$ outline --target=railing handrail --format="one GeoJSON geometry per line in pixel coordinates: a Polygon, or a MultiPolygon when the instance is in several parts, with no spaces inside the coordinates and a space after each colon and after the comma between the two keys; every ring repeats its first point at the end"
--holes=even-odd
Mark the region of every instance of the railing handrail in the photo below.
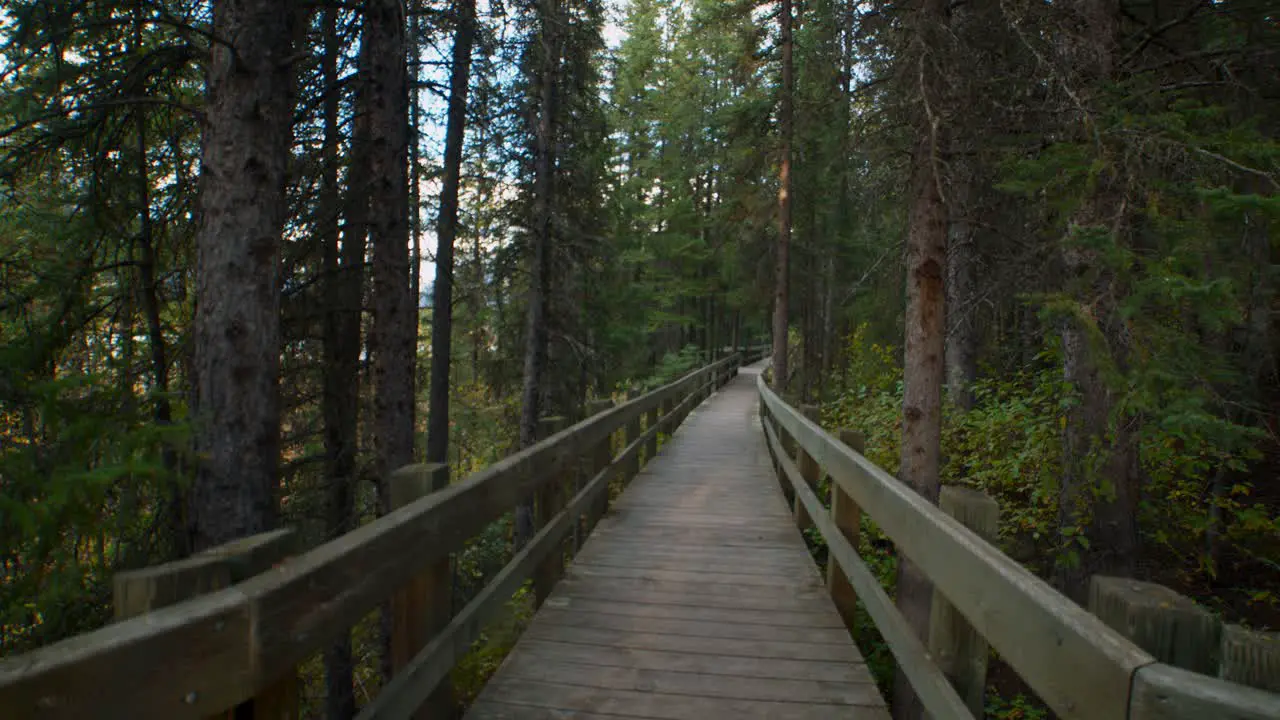
{"type": "MultiPolygon", "coordinates": [[[[207,717],[254,697],[377,607],[432,562],[440,560],[562,472],[579,455],[645,415],[682,398],[669,417],[692,408],[683,407],[730,375],[742,360],[737,352],[646,394],[588,418],[461,480],[235,585],[126,620],[15,657],[0,659],[0,704],[6,719],[80,717],[89,711],[96,717],[207,717]]],[[[599,480],[633,454],[664,425],[659,422],[633,441],[556,518],[563,516],[587,495],[599,491],[599,480]]],[[[535,538],[528,553],[518,555],[508,566],[530,563],[528,555],[549,552],[550,543],[535,538]]]]}
{"type": "Polygon", "coordinates": [[[930,658],[912,644],[920,644],[903,619],[846,538],[832,524],[818,498],[782,449],[771,423],[776,423],[884,532],[989,643],[1059,717],[1098,720],[1216,717],[1261,719],[1280,717],[1280,696],[1164,665],[878,466],[788,405],[764,381],[763,374],[756,382],[762,405],[762,426],[777,460],[828,543],[829,550],[866,604],[884,634],[901,666],[924,686],[915,689],[936,718],[972,717],[950,688],[936,687],[941,672],[918,667],[930,658]]]}

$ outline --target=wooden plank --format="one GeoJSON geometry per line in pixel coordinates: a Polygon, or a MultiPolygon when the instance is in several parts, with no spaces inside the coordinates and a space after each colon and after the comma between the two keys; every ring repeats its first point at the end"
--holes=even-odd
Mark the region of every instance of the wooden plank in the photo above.
{"type": "MultiPolygon", "coordinates": [[[[795,547],[791,544],[799,536],[793,528],[763,527],[748,531],[737,531],[732,529],[718,528],[688,527],[673,524],[646,523],[627,529],[628,541],[648,544],[649,540],[701,546],[750,547],[769,547],[780,548],[795,547]]],[[[617,534],[617,529],[602,527],[599,532],[603,534],[617,534]]]]}
{"type": "Polygon", "coordinates": [[[234,587],[146,614],[30,653],[0,660],[0,702],[6,720],[25,720],[29,718],[101,718],[105,720],[145,718],[206,718],[253,696],[256,688],[249,664],[246,639],[252,634],[253,620],[243,595],[234,587]]]}
{"type": "Polygon", "coordinates": [[[688,620],[589,612],[580,606],[565,609],[549,608],[538,615],[539,622],[549,625],[553,625],[624,632],[678,635],[686,637],[696,637],[838,645],[848,647],[849,635],[842,629],[776,626],[769,624],[744,625],[712,619],[688,620]]]}
{"type": "Polygon", "coordinates": [[[572,568],[568,576],[581,584],[592,584],[611,587],[628,592],[647,591],[677,593],[689,598],[734,598],[748,595],[777,605],[797,600],[813,600],[825,607],[826,600],[824,590],[816,583],[812,586],[795,588],[764,585],[731,585],[701,582],[689,582],[581,573],[578,568],[572,568]]]}
{"type": "MultiPolygon", "coordinates": [[[[849,581],[857,591],[867,612],[871,617],[926,710],[936,720],[968,720],[973,716],[941,670],[933,662],[928,651],[869,569],[835,526],[791,459],[785,456],[779,457],[779,466],[792,485],[798,501],[806,504],[817,527],[827,541],[829,554],[836,559],[849,581]]],[[[770,443],[779,442],[771,427],[766,424],[766,434],[770,443]]]]}
{"type": "Polygon", "coordinates": [[[800,700],[804,702],[848,706],[878,706],[883,703],[873,683],[820,682],[812,680],[779,679],[683,672],[661,669],[644,669],[580,663],[517,653],[511,657],[511,671],[522,680],[573,685],[608,690],[619,690],[707,698],[724,698],[759,701],[790,702],[800,700]]]}
{"type": "Polygon", "coordinates": [[[794,588],[816,589],[821,586],[815,573],[799,580],[794,577],[756,574],[743,574],[619,567],[596,564],[577,564],[572,571],[574,577],[585,578],[594,577],[636,579],[648,581],[676,583],[708,583],[728,588],[744,588],[756,593],[758,588],[783,588],[789,591],[794,588]]]}
{"type": "Polygon", "coordinates": [[[843,629],[844,625],[827,611],[804,612],[787,609],[751,610],[728,608],[711,608],[613,600],[595,600],[588,597],[566,597],[554,598],[547,603],[547,608],[563,608],[574,612],[619,615],[629,617],[730,623],[736,625],[763,625],[786,628],[816,628],[843,629]]]}
{"type": "Polygon", "coordinates": [[[1125,718],[1133,672],[1154,659],[962,525],[860,455],[834,440],[787,406],[757,378],[757,389],[773,416],[888,535],[899,550],[912,559],[1000,654],[1061,718],[1125,718]]]}
{"type": "Polygon", "coordinates": [[[599,666],[622,667],[710,675],[725,675],[741,677],[841,683],[871,683],[863,663],[832,662],[774,659],[766,664],[755,658],[700,653],[696,654],[633,648],[613,648],[546,641],[545,642],[521,644],[515,652],[541,659],[599,666]]]}
{"type": "Polygon", "coordinates": [[[735,548],[728,547],[706,548],[700,547],[682,548],[677,545],[654,543],[628,543],[612,542],[608,544],[598,544],[584,550],[580,557],[582,562],[589,562],[598,558],[602,561],[612,558],[652,561],[656,562],[686,560],[695,563],[714,562],[723,559],[724,563],[733,567],[747,566],[784,567],[795,569],[806,568],[800,561],[809,558],[804,552],[793,547],[735,548]]]}
{"type": "MultiPolygon", "coordinates": [[[[608,714],[632,714],[656,720],[728,720],[737,718],[767,720],[828,720],[844,708],[838,705],[798,702],[773,702],[710,698],[608,689],[602,689],[510,679],[497,688],[490,698],[494,701],[517,705],[554,708],[571,713],[588,712],[608,714]]],[[[863,717],[876,717],[877,708],[866,708],[863,717]]]]}
{"type": "MultiPolygon", "coordinates": [[[[540,708],[489,701],[476,702],[470,709],[466,717],[478,720],[565,720],[568,715],[565,711],[553,708],[540,708]]],[[[625,720],[633,718],[644,720],[632,715],[603,714],[579,712],[574,712],[571,716],[573,720],[625,720]]]]}
{"type": "Polygon", "coordinates": [[[113,578],[113,608],[116,620],[127,619],[225,588],[267,569],[293,552],[297,534],[289,527],[256,535],[212,548],[185,559],[150,567],[117,573],[113,578]]]}
{"type": "Polygon", "coordinates": [[[577,567],[689,572],[701,574],[708,573],[727,572],[737,576],[752,575],[787,583],[801,583],[815,580],[813,571],[802,566],[803,558],[784,561],[762,561],[758,563],[740,562],[721,562],[705,557],[694,558],[658,557],[624,553],[612,553],[607,555],[596,553],[589,558],[582,558],[575,563],[577,567]]]}
{"type": "MultiPolygon", "coordinates": [[[[713,609],[769,610],[779,608],[778,599],[771,597],[763,597],[735,592],[712,594],[679,586],[636,583],[586,583],[568,578],[559,585],[576,598],[593,599],[603,601],[630,600],[641,603],[713,609]]],[[[829,609],[829,602],[819,593],[793,597],[785,605],[786,609],[807,612],[823,612],[829,609]]],[[[547,602],[554,602],[554,597],[547,602]]]]}
{"type": "Polygon", "coordinates": [[[776,659],[829,661],[857,663],[861,658],[850,644],[840,645],[782,641],[748,640],[667,635],[645,632],[616,631],[592,628],[541,625],[534,623],[526,632],[526,637],[566,643],[624,648],[656,650],[694,654],[727,655],[763,660],[776,659]]]}
{"type": "Polygon", "coordinates": [[[1280,695],[1236,684],[1167,665],[1157,663],[1140,668],[1135,675],[1132,701],[1128,718],[1133,720],[1275,720],[1280,717],[1280,695]]]}

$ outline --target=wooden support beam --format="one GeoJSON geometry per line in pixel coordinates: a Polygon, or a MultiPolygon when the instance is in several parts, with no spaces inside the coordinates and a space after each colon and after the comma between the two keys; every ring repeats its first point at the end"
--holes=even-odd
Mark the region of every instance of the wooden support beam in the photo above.
{"type": "MultiPolygon", "coordinates": [[[[833,556],[828,556],[826,577],[828,590],[846,626],[852,634],[856,627],[857,611],[857,594],[848,580],[846,571],[840,567],[837,559],[833,556]]],[[[833,482],[831,490],[831,514],[834,525],[855,551],[859,548],[861,521],[861,510],[849,495],[838,485],[833,482]]],[[[842,429],[839,434],[840,440],[856,452],[861,453],[865,451],[865,436],[860,432],[849,429],[842,429]]]]}
{"type": "Polygon", "coordinates": [[[1255,631],[1236,625],[1225,625],[1222,633],[1221,674],[1224,680],[1280,694],[1280,633],[1255,631]]]}
{"type": "MultiPolygon", "coordinates": [[[[975,717],[982,717],[984,712],[989,651],[987,642],[957,610],[943,594],[935,588],[933,596],[929,643],[930,652],[975,717]]],[[[998,535],[999,509],[996,501],[980,491],[947,485],[940,490],[939,507],[987,542],[994,544],[998,535]]]]}
{"type": "MultiPolygon", "coordinates": [[[[535,512],[535,526],[540,530],[561,511],[565,498],[564,487],[566,478],[561,477],[545,481],[540,487],[536,495],[535,512]]],[[[555,585],[564,574],[564,554],[561,546],[547,555],[538,565],[533,576],[536,606],[540,607],[552,591],[555,585]]],[[[544,440],[564,429],[566,421],[563,417],[550,417],[539,420],[539,440],[544,440]]],[[[573,472],[572,463],[555,463],[564,468],[569,475],[573,472]]]]}
{"type": "Polygon", "coordinates": [[[1216,617],[1189,599],[1164,586],[1125,578],[1095,575],[1091,582],[1088,609],[1110,627],[1164,663],[1190,671],[1213,676],[1218,674],[1221,643],[1221,623],[1216,617]]]}
{"type": "MultiPolygon", "coordinates": [[[[816,492],[820,478],[821,469],[815,459],[802,448],[797,448],[797,463],[802,477],[809,487],[816,492]]],[[[813,527],[813,522],[806,509],[804,504],[797,499],[793,503],[794,518],[798,528],[802,531],[813,527]]],[[[801,412],[806,418],[815,423],[820,423],[820,408],[816,405],[806,404],[801,407],[801,412]]]]}
{"type": "MultiPolygon", "coordinates": [[[[658,435],[655,431],[650,437],[645,446],[645,452],[644,463],[646,464],[651,461],[656,456],[658,445],[658,435]]],[[[658,423],[659,415],[659,407],[655,407],[644,414],[646,430],[655,427],[658,423]]]]}
{"type": "MultiPolygon", "coordinates": [[[[224,589],[270,569],[296,551],[297,536],[293,529],[281,529],[237,540],[202,552],[186,559],[143,569],[118,573],[113,577],[114,613],[116,621],[122,621],[224,589]]],[[[255,697],[212,717],[239,720],[284,720],[298,717],[298,680],[296,672],[289,673],[261,691],[255,697]]]]}
{"type": "MultiPolygon", "coordinates": [[[[391,597],[392,617],[391,660],[394,675],[404,671],[423,647],[450,622],[452,611],[452,579],[450,559],[447,554],[428,565],[391,597]]],[[[450,485],[450,471],[447,463],[410,465],[393,472],[389,481],[390,505],[393,512],[450,485]]],[[[425,720],[452,717],[456,712],[451,683],[446,677],[412,717],[418,720],[425,720]]]]}
{"type": "MultiPolygon", "coordinates": [[[[639,454],[635,453],[627,462],[621,479],[624,486],[640,473],[640,461],[639,454]]],[[[641,434],[640,416],[637,414],[626,426],[623,447],[625,447],[639,438],[641,434]]],[[[630,401],[638,397],[641,392],[637,389],[633,388],[628,390],[626,398],[630,401]]]]}
{"type": "MultiPolygon", "coordinates": [[[[579,488],[612,462],[612,439],[607,437],[587,449],[582,465],[586,470],[580,477],[579,488]]],[[[601,493],[597,501],[590,504],[584,514],[579,534],[575,539],[575,555],[588,535],[607,511],[609,502],[609,494],[607,490],[601,493]]],[[[590,418],[614,408],[613,401],[607,398],[588,402],[587,413],[590,418]]]]}

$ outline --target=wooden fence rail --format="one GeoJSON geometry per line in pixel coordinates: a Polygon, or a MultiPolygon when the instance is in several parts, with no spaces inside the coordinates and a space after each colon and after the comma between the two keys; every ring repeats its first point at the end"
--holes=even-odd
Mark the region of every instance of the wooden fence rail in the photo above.
{"type": "MultiPolygon", "coordinates": [[[[876,625],[929,713],[938,720],[973,717],[970,703],[959,694],[930,651],[900,614],[854,547],[862,512],[872,519],[907,557],[927,574],[939,595],[1006,661],[1058,716],[1065,719],[1112,720],[1194,719],[1273,720],[1280,717],[1280,696],[1166,665],[1055,590],[942,509],[930,503],[843,442],[824,432],[815,420],[786,404],[764,383],[763,376],[758,380],[762,425],[782,483],[794,495],[798,519],[812,521],[826,541],[830,556],[876,625]],[[813,488],[821,472],[832,478],[833,507],[829,512],[813,488]],[[798,462],[787,449],[795,446],[798,462]]],[[[850,601],[847,589],[837,603],[847,608],[850,601]]],[[[834,595],[842,584],[830,583],[834,595]]]]}
{"type": "MultiPolygon", "coordinates": [[[[486,622],[539,567],[566,549],[565,538],[592,528],[606,508],[610,483],[627,480],[639,470],[638,459],[660,431],[671,433],[698,404],[735,375],[742,360],[755,361],[764,353],[758,348],[728,356],[663,387],[592,416],[454,484],[439,488],[438,470],[421,465],[399,470],[399,478],[419,485],[389,514],[305,553],[281,560],[273,555],[265,568],[251,566],[259,555],[248,551],[182,561],[222,573],[210,581],[204,576],[181,584],[130,585],[128,620],[0,662],[0,715],[6,720],[34,718],[207,718],[291,686],[299,665],[394,595],[408,604],[410,621],[421,622],[422,602],[434,603],[432,573],[468,540],[531,494],[542,497],[538,533],[478,596],[440,628],[417,629],[401,652],[398,673],[362,714],[362,718],[402,718],[412,716],[474,642],[486,622]],[[626,433],[622,451],[615,456],[609,448],[615,434],[626,433]],[[241,579],[236,568],[252,567],[257,574],[241,579]],[[638,421],[648,415],[648,427],[640,433],[638,421]]],[[[296,717],[296,703],[277,698],[256,705],[252,717],[296,717]]],[[[248,540],[249,548],[278,547],[279,536],[248,540]]],[[[169,578],[175,567],[144,571],[169,578]]]]}

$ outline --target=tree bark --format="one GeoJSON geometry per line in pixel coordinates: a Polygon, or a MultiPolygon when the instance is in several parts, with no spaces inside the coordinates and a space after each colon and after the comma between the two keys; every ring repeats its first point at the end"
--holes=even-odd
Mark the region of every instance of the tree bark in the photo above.
{"type": "MultiPolygon", "coordinates": [[[[320,196],[323,273],[326,301],[323,329],[324,361],[322,408],[326,476],[328,480],[325,515],[326,537],[333,540],[354,528],[358,433],[362,298],[366,241],[367,181],[364,121],[356,109],[349,174],[350,195],[361,200],[349,202],[345,209],[345,228],[340,233],[339,216],[343,209],[338,177],[339,116],[338,59],[342,51],[337,30],[338,7],[324,9],[323,29],[325,45],[322,69],[327,94],[323,105],[324,137],[320,196]]],[[[353,679],[354,665],[350,632],[325,650],[326,696],[326,716],[331,720],[346,720],[356,713],[353,679]]]]}
{"type": "MultiPolygon", "coordinates": [[[[533,223],[530,283],[527,318],[520,429],[520,447],[529,447],[538,441],[538,424],[548,350],[547,305],[550,289],[552,246],[554,242],[553,226],[554,158],[557,70],[559,59],[559,0],[539,0],[539,45],[541,54],[538,123],[535,140],[535,165],[533,223]]],[[[528,498],[517,507],[514,543],[518,551],[533,535],[533,498],[528,498]]]]}
{"type": "MultiPolygon", "coordinates": [[[[408,136],[409,118],[406,55],[406,14],[403,0],[367,0],[362,50],[362,86],[367,92],[369,187],[369,237],[372,248],[373,316],[370,339],[374,388],[373,422],[379,515],[389,511],[388,479],[391,472],[414,461],[417,301],[413,296],[409,245],[408,136]]],[[[383,640],[382,671],[385,678],[391,675],[389,646],[390,612],[384,605],[382,616],[383,640]]]]}
{"type": "MultiPolygon", "coordinates": [[[[946,350],[946,382],[949,399],[959,408],[966,411],[972,408],[973,402],[972,386],[977,374],[977,328],[974,315],[977,301],[975,270],[977,256],[972,225],[968,217],[969,209],[964,201],[968,196],[967,177],[954,178],[950,185],[953,202],[948,233],[946,272],[947,307],[946,350]]],[[[959,169],[958,174],[964,175],[964,169],[959,169]]]]}
{"type": "Polygon", "coordinates": [[[197,294],[194,334],[197,430],[194,447],[200,460],[191,493],[190,528],[193,549],[197,551],[269,529],[275,525],[279,454],[280,252],[285,211],[285,185],[291,137],[293,70],[290,61],[294,3],[282,0],[219,1],[213,4],[212,35],[220,40],[212,46],[207,74],[200,228],[197,235],[197,294]]]}
{"type": "MultiPolygon", "coordinates": [[[[153,417],[157,426],[166,428],[173,423],[170,398],[168,345],[164,335],[159,288],[156,277],[157,253],[155,233],[151,216],[152,208],[148,131],[148,116],[144,106],[139,105],[134,111],[136,134],[139,233],[137,243],[140,256],[137,261],[138,276],[140,288],[139,297],[145,317],[152,375],[153,417]]],[[[176,475],[178,468],[178,456],[172,445],[165,440],[161,451],[164,469],[171,474],[167,512],[168,554],[175,559],[187,556],[190,552],[186,523],[185,495],[176,475]]],[[[134,49],[139,50],[143,45],[144,8],[137,6],[134,10],[134,49]]]]}
{"type": "MultiPolygon", "coordinates": [[[[926,108],[919,111],[916,142],[912,160],[912,191],[906,257],[907,306],[905,320],[904,392],[900,479],[929,502],[936,504],[939,493],[942,388],[944,379],[945,287],[947,213],[940,190],[937,170],[942,161],[938,135],[926,109],[939,110],[940,31],[945,19],[945,0],[921,0],[916,31],[920,69],[920,88],[926,108]]],[[[923,642],[928,642],[933,584],[915,564],[899,553],[896,592],[896,606],[923,642]]],[[[893,710],[896,719],[923,717],[923,706],[900,668],[895,677],[893,710]]]]}
{"type": "Polygon", "coordinates": [[[793,108],[794,79],[793,75],[792,0],[781,0],[780,25],[781,35],[782,75],[781,106],[779,116],[781,153],[778,203],[779,209],[779,232],[775,253],[773,328],[773,385],[779,393],[785,392],[789,380],[788,347],[789,307],[789,255],[792,220],[791,216],[793,108]]]}
{"type": "Polygon", "coordinates": [[[475,31],[475,0],[455,0],[454,8],[456,26],[452,60],[451,80],[445,143],[444,170],[437,234],[436,273],[433,289],[432,324],[432,352],[426,460],[430,462],[448,462],[450,371],[452,352],[452,330],[454,249],[458,225],[458,199],[461,176],[471,55],[475,31]]]}
{"type": "MultiPolygon", "coordinates": [[[[1127,359],[1115,300],[1121,293],[1114,274],[1092,250],[1067,237],[1062,244],[1062,259],[1069,290],[1096,321],[1095,330],[1084,317],[1067,317],[1062,330],[1064,380],[1076,391],[1078,401],[1067,410],[1063,432],[1063,474],[1059,495],[1059,534],[1061,551],[1054,578],[1060,589],[1079,603],[1085,600],[1091,574],[1132,576],[1138,553],[1137,510],[1139,487],[1137,452],[1127,418],[1117,416],[1115,394],[1104,372],[1109,368],[1122,373],[1127,359]]],[[[1077,0],[1071,8],[1079,17],[1083,36],[1067,48],[1080,78],[1092,91],[1111,81],[1118,34],[1119,7],[1114,0],[1077,0]]],[[[1072,230],[1101,231],[1120,236],[1125,230],[1123,191],[1103,172],[1091,194],[1071,218],[1072,230]]],[[[1076,118],[1082,128],[1088,118],[1076,118]]]]}

